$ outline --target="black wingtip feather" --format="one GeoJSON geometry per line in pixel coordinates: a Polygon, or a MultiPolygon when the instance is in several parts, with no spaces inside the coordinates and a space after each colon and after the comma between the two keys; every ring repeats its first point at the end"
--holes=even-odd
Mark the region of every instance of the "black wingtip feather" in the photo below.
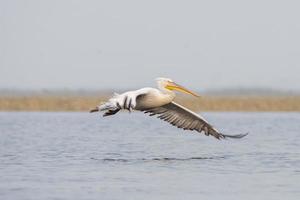
{"type": "Polygon", "coordinates": [[[89,112],[91,113],[100,111],[99,110],[98,108],[93,108],[95,109],[91,109],[89,112]]]}

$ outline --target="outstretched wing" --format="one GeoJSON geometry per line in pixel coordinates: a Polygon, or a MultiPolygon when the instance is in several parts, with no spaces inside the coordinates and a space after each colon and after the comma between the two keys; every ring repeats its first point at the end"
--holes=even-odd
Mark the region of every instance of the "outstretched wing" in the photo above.
{"type": "Polygon", "coordinates": [[[226,135],[221,133],[211,125],[201,116],[182,106],[174,102],[169,103],[163,106],[144,110],[142,110],[146,113],[150,113],[150,116],[157,115],[159,119],[161,119],[168,122],[173,125],[183,129],[186,130],[195,130],[199,132],[204,132],[204,134],[208,136],[211,135],[218,139],[231,138],[241,138],[247,135],[248,134],[232,135],[226,135]]]}

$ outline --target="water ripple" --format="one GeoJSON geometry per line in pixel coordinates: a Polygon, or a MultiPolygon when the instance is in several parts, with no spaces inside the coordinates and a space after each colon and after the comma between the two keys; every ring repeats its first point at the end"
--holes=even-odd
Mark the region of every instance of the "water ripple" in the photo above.
{"type": "Polygon", "coordinates": [[[170,157],[154,158],[136,158],[132,159],[116,158],[105,158],[101,159],[95,158],[90,158],[91,160],[95,160],[107,162],[127,162],[144,161],[183,161],[200,160],[205,160],[220,159],[224,159],[227,157],[223,156],[218,156],[214,157],[197,157],[179,158],[170,157]]]}

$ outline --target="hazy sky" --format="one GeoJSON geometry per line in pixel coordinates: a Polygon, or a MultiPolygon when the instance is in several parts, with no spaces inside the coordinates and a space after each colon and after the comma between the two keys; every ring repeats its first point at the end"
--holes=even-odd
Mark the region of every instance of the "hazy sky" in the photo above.
{"type": "Polygon", "coordinates": [[[153,79],[160,76],[169,77],[184,85],[200,91],[213,88],[250,87],[275,88],[290,90],[300,90],[300,1],[253,0],[249,1],[216,0],[196,1],[154,0],[149,1],[137,0],[109,0],[105,1],[95,0],[0,0],[0,88],[68,88],[72,89],[85,88],[95,89],[112,88],[135,88],[154,85],[153,79]]]}

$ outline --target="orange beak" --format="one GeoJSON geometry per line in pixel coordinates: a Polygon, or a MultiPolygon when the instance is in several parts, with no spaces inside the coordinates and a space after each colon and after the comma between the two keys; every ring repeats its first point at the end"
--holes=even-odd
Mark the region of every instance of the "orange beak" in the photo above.
{"type": "Polygon", "coordinates": [[[180,85],[173,82],[171,82],[164,88],[171,90],[177,90],[177,91],[185,93],[190,94],[196,97],[200,97],[201,96],[187,89],[180,85]]]}

